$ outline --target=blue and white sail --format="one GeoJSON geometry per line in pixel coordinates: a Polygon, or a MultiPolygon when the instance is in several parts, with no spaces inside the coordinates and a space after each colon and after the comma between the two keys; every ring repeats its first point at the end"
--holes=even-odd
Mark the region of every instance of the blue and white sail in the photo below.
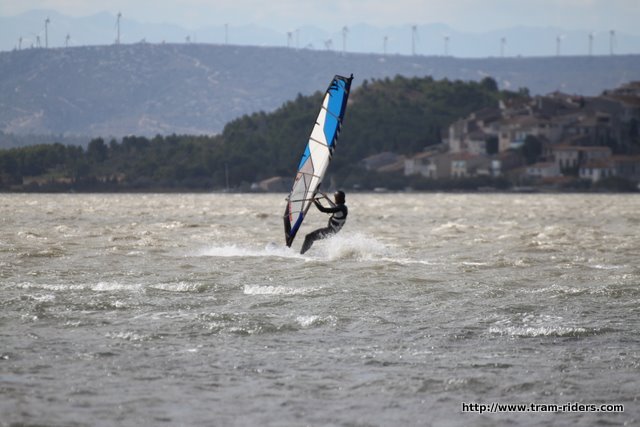
{"type": "Polygon", "coordinates": [[[340,131],[346,108],[353,75],[348,78],[336,75],[333,79],[325,94],[320,111],[299,165],[292,189],[288,197],[284,218],[285,235],[287,247],[291,245],[319,188],[331,159],[340,131]]]}

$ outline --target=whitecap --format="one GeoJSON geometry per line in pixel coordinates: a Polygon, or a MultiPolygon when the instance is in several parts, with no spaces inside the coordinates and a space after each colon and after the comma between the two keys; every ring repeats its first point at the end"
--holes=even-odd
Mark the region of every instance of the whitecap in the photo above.
{"type": "Polygon", "coordinates": [[[469,226],[460,223],[452,222],[448,222],[446,223],[435,227],[431,230],[431,234],[443,234],[451,232],[458,233],[462,233],[468,230],[469,226]]]}
{"type": "Polygon", "coordinates": [[[176,292],[199,292],[204,289],[205,285],[199,282],[189,282],[182,281],[174,283],[161,283],[155,284],[148,286],[151,288],[165,291],[176,292]]]}
{"type": "Polygon", "coordinates": [[[121,331],[123,332],[106,333],[106,337],[110,339],[116,339],[137,342],[146,341],[152,338],[149,336],[135,332],[131,331],[121,331]]]}
{"type": "Polygon", "coordinates": [[[97,282],[99,283],[89,285],[89,287],[92,291],[101,292],[106,292],[129,291],[140,291],[143,285],[137,284],[129,284],[118,282],[97,282]]]}
{"type": "Polygon", "coordinates": [[[548,336],[561,337],[568,337],[584,335],[588,332],[586,328],[579,327],[547,326],[529,327],[522,326],[520,327],[512,326],[514,327],[490,327],[489,332],[493,334],[506,335],[520,337],[544,337],[548,336]]]}
{"type": "Polygon", "coordinates": [[[415,264],[431,266],[449,265],[440,261],[424,260],[420,259],[400,258],[383,257],[378,260],[380,261],[394,263],[405,265],[415,265],[415,264]]]}
{"type": "Polygon", "coordinates": [[[295,318],[296,323],[303,328],[308,328],[314,326],[318,326],[327,323],[335,322],[336,318],[333,316],[327,316],[325,317],[317,315],[300,315],[295,318]]]}
{"type": "Polygon", "coordinates": [[[559,316],[547,315],[537,315],[530,313],[518,313],[514,318],[510,318],[497,321],[494,325],[489,328],[489,333],[494,334],[518,337],[570,337],[583,336],[593,331],[581,326],[575,325],[559,316]]]}
{"type": "Polygon", "coordinates": [[[316,315],[308,315],[306,316],[298,316],[296,317],[296,321],[301,327],[305,328],[309,327],[317,323],[320,319],[320,317],[316,315]]]}
{"type": "Polygon", "coordinates": [[[34,300],[40,302],[50,302],[55,300],[56,296],[52,294],[47,294],[43,295],[31,295],[27,296],[34,300]]]}
{"type": "Polygon", "coordinates": [[[591,268],[601,270],[614,270],[619,269],[622,267],[617,265],[596,264],[590,266],[591,268]]]}
{"type": "Polygon", "coordinates": [[[59,291],[80,290],[84,290],[86,286],[77,284],[51,284],[41,283],[22,282],[14,285],[20,289],[42,289],[55,292],[59,291]]]}
{"type": "Polygon", "coordinates": [[[243,291],[245,295],[300,295],[312,293],[317,291],[322,288],[310,288],[298,287],[298,288],[282,286],[262,285],[245,285],[243,291]]]}

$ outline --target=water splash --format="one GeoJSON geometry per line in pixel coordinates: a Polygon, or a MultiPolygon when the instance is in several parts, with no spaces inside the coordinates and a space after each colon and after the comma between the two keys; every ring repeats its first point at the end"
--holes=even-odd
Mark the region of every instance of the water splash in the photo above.
{"type": "Polygon", "coordinates": [[[274,243],[268,243],[264,248],[246,247],[232,244],[217,246],[209,246],[200,250],[195,253],[195,256],[224,257],[224,258],[245,257],[269,257],[292,258],[303,258],[295,249],[284,246],[280,246],[274,243]]]}
{"type": "Polygon", "coordinates": [[[372,260],[380,260],[390,255],[390,249],[382,243],[374,238],[361,234],[339,234],[328,239],[317,242],[313,246],[317,245],[316,252],[323,256],[321,257],[332,261],[345,259],[369,261],[372,260]]]}

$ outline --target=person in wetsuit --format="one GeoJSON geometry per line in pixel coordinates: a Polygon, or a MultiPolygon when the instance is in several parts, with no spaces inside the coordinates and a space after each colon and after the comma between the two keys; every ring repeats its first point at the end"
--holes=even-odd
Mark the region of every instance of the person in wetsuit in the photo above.
{"type": "Polygon", "coordinates": [[[315,241],[330,237],[338,232],[342,228],[346,221],[348,210],[345,204],[345,193],[342,191],[335,191],[334,196],[335,204],[328,197],[327,199],[331,205],[330,207],[324,207],[316,198],[312,201],[321,212],[332,214],[326,227],[318,229],[306,235],[300,254],[304,254],[308,250],[309,250],[315,241]]]}

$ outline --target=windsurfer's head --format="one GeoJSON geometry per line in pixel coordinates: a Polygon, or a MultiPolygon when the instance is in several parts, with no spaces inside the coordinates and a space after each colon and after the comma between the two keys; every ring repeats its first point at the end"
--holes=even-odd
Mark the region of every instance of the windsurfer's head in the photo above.
{"type": "Polygon", "coordinates": [[[339,190],[334,193],[334,195],[335,203],[340,204],[344,204],[345,202],[345,194],[343,191],[339,190]]]}

